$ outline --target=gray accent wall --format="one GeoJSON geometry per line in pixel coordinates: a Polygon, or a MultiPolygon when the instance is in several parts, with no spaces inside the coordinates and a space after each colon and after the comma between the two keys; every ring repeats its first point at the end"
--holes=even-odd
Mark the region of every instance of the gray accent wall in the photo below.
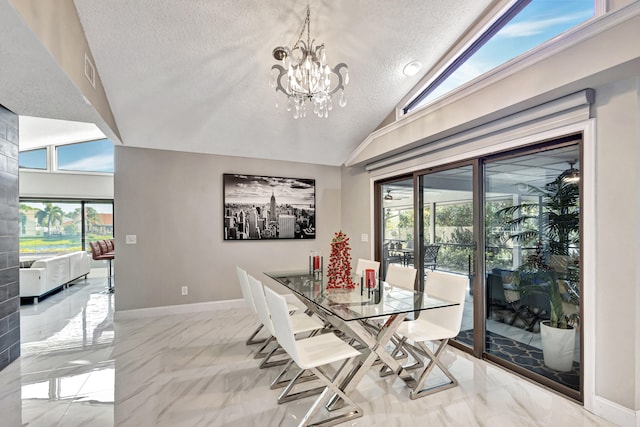
{"type": "MultiPolygon", "coordinates": [[[[237,279],[235,267],[240,265],[257,278],[269,283],[262,273],[269,270],[307,268],[309,251],[322,250],[327,263],[331,238],[341,225],[341,171],[339,167],[146,149],[115,146],[115,228],[116,232],[115,293],[117,311],[240,299],[241,293],[237,279]],[[317,228],[315,240],[245,241],[223,241],[223,196],[222,179],[223,173],[234,173],[306,178],[316,179],[317,228]],[[125,244],[125,235],[136,235],[137,244],[125,244]],[[181,286],[188,286],[188,295],[181,296],[181,286]]],[[[368,209],[350,214],[368,216],[368,209]]]]}
{"type": "Polygon", "coordinates": [[[6,367],[20,356],[20,313],[19,282],[18,201],[18,116],[0,105],[0,371],[6,367]]]}

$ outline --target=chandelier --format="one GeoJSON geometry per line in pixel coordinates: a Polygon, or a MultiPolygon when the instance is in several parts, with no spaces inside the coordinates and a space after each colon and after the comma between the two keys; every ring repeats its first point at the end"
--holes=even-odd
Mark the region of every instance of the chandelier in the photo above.
{"type": "Polygon", "coordinates": [[[324,44],[317,46],[310,36],[310,10],[308,4],[306,17],[297,40],[291,48],[279,46],[273,50],[273,57],[282,63],[271,66],[272,77],[271,84],[276,92],[281,91],[287,98],[287,111],[293,111],[293,118],[306,117],[307,109],[307,104],[312,105],[314,113],[319,117],[328,117],[328,113],[333,109],[332,95],[341,90],[339,105],[343,108],[346,104],[346,99],[344,95],[344,87],[349,83],[348,66],[344,63],[339,63],[332,70],[326,63],[326,54],[324,44]],[[306,42],[302,39],[306,28],[306,42]],[[277,75],[272,71],[277,69],[277,75]],[[344,76],[340,73],[344,70],[344,76]]]}

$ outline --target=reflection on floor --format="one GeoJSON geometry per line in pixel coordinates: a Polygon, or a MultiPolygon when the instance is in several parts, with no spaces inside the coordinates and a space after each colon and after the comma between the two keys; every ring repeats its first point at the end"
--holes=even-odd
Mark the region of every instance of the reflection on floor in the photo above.
{"type": "MultiPolygon", "coordinates": [[[[9,427],[20,426],[135,426],[289,426],[296,425],[311,403],[308,399],[276,405],[277,392],[268,387],[279,368],[260,370],[244,340],[257,324],[248,309],[236,307],[189,314],[159,316],[113,322],[114,294],[103,293],[107,280],[90,278],[34,306],[22,306],[23,356],[0,373],[0,425],[9,427]]],[[[455,426],[538,426],[557,425],[612,426],[573,402],[517,377],[502,369],[449,348],[443,358],[461,384],[457,387],[412,402],[402,382],[391,377],[380,378],[376,371],[369,372],[352,395],[363,407],[366,415],[350,425],[455,426]]]]}

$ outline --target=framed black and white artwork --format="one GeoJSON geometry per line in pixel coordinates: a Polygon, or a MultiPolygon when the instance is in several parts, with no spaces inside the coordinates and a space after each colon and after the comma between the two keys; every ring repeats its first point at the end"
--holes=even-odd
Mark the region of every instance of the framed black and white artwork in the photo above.
{"type": "Polygon", "coordinates": [[[304,239],[315,239],[316,217],[315,190],[315,180],[311,179],[235,174],[223,174],[224,214],[224,240],[304,239]]]}

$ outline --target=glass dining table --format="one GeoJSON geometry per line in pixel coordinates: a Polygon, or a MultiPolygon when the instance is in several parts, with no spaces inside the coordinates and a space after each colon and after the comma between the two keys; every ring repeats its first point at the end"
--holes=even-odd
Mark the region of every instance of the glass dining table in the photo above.
{"type": "MultiPolygon", "coordinates": [[[[434,298],[418,290],[413,291],[381,281],[376,284],[376,289],[371,290],[361,286],[360,276],[354,276],[355,289],[338,288],[328,288],[326,274],[318,275],[302,270],[265,272],[264,274],[289,290],[311,311],[338,330],[362,344],[362,356],[356,360],[339,387],[347,394],[353,390],[378,358],[412,390],[416,388],[417,382],[387,350],[387,345],[402,322],[407,318],[414,319],[422,311],[457,305],[457,303],[434,298]],[[371,322],[377,318],[382,318],[384,322],[371,322]]],[[[335,400],[332,405],[339,408],[339,403],[335,400]]]]}

